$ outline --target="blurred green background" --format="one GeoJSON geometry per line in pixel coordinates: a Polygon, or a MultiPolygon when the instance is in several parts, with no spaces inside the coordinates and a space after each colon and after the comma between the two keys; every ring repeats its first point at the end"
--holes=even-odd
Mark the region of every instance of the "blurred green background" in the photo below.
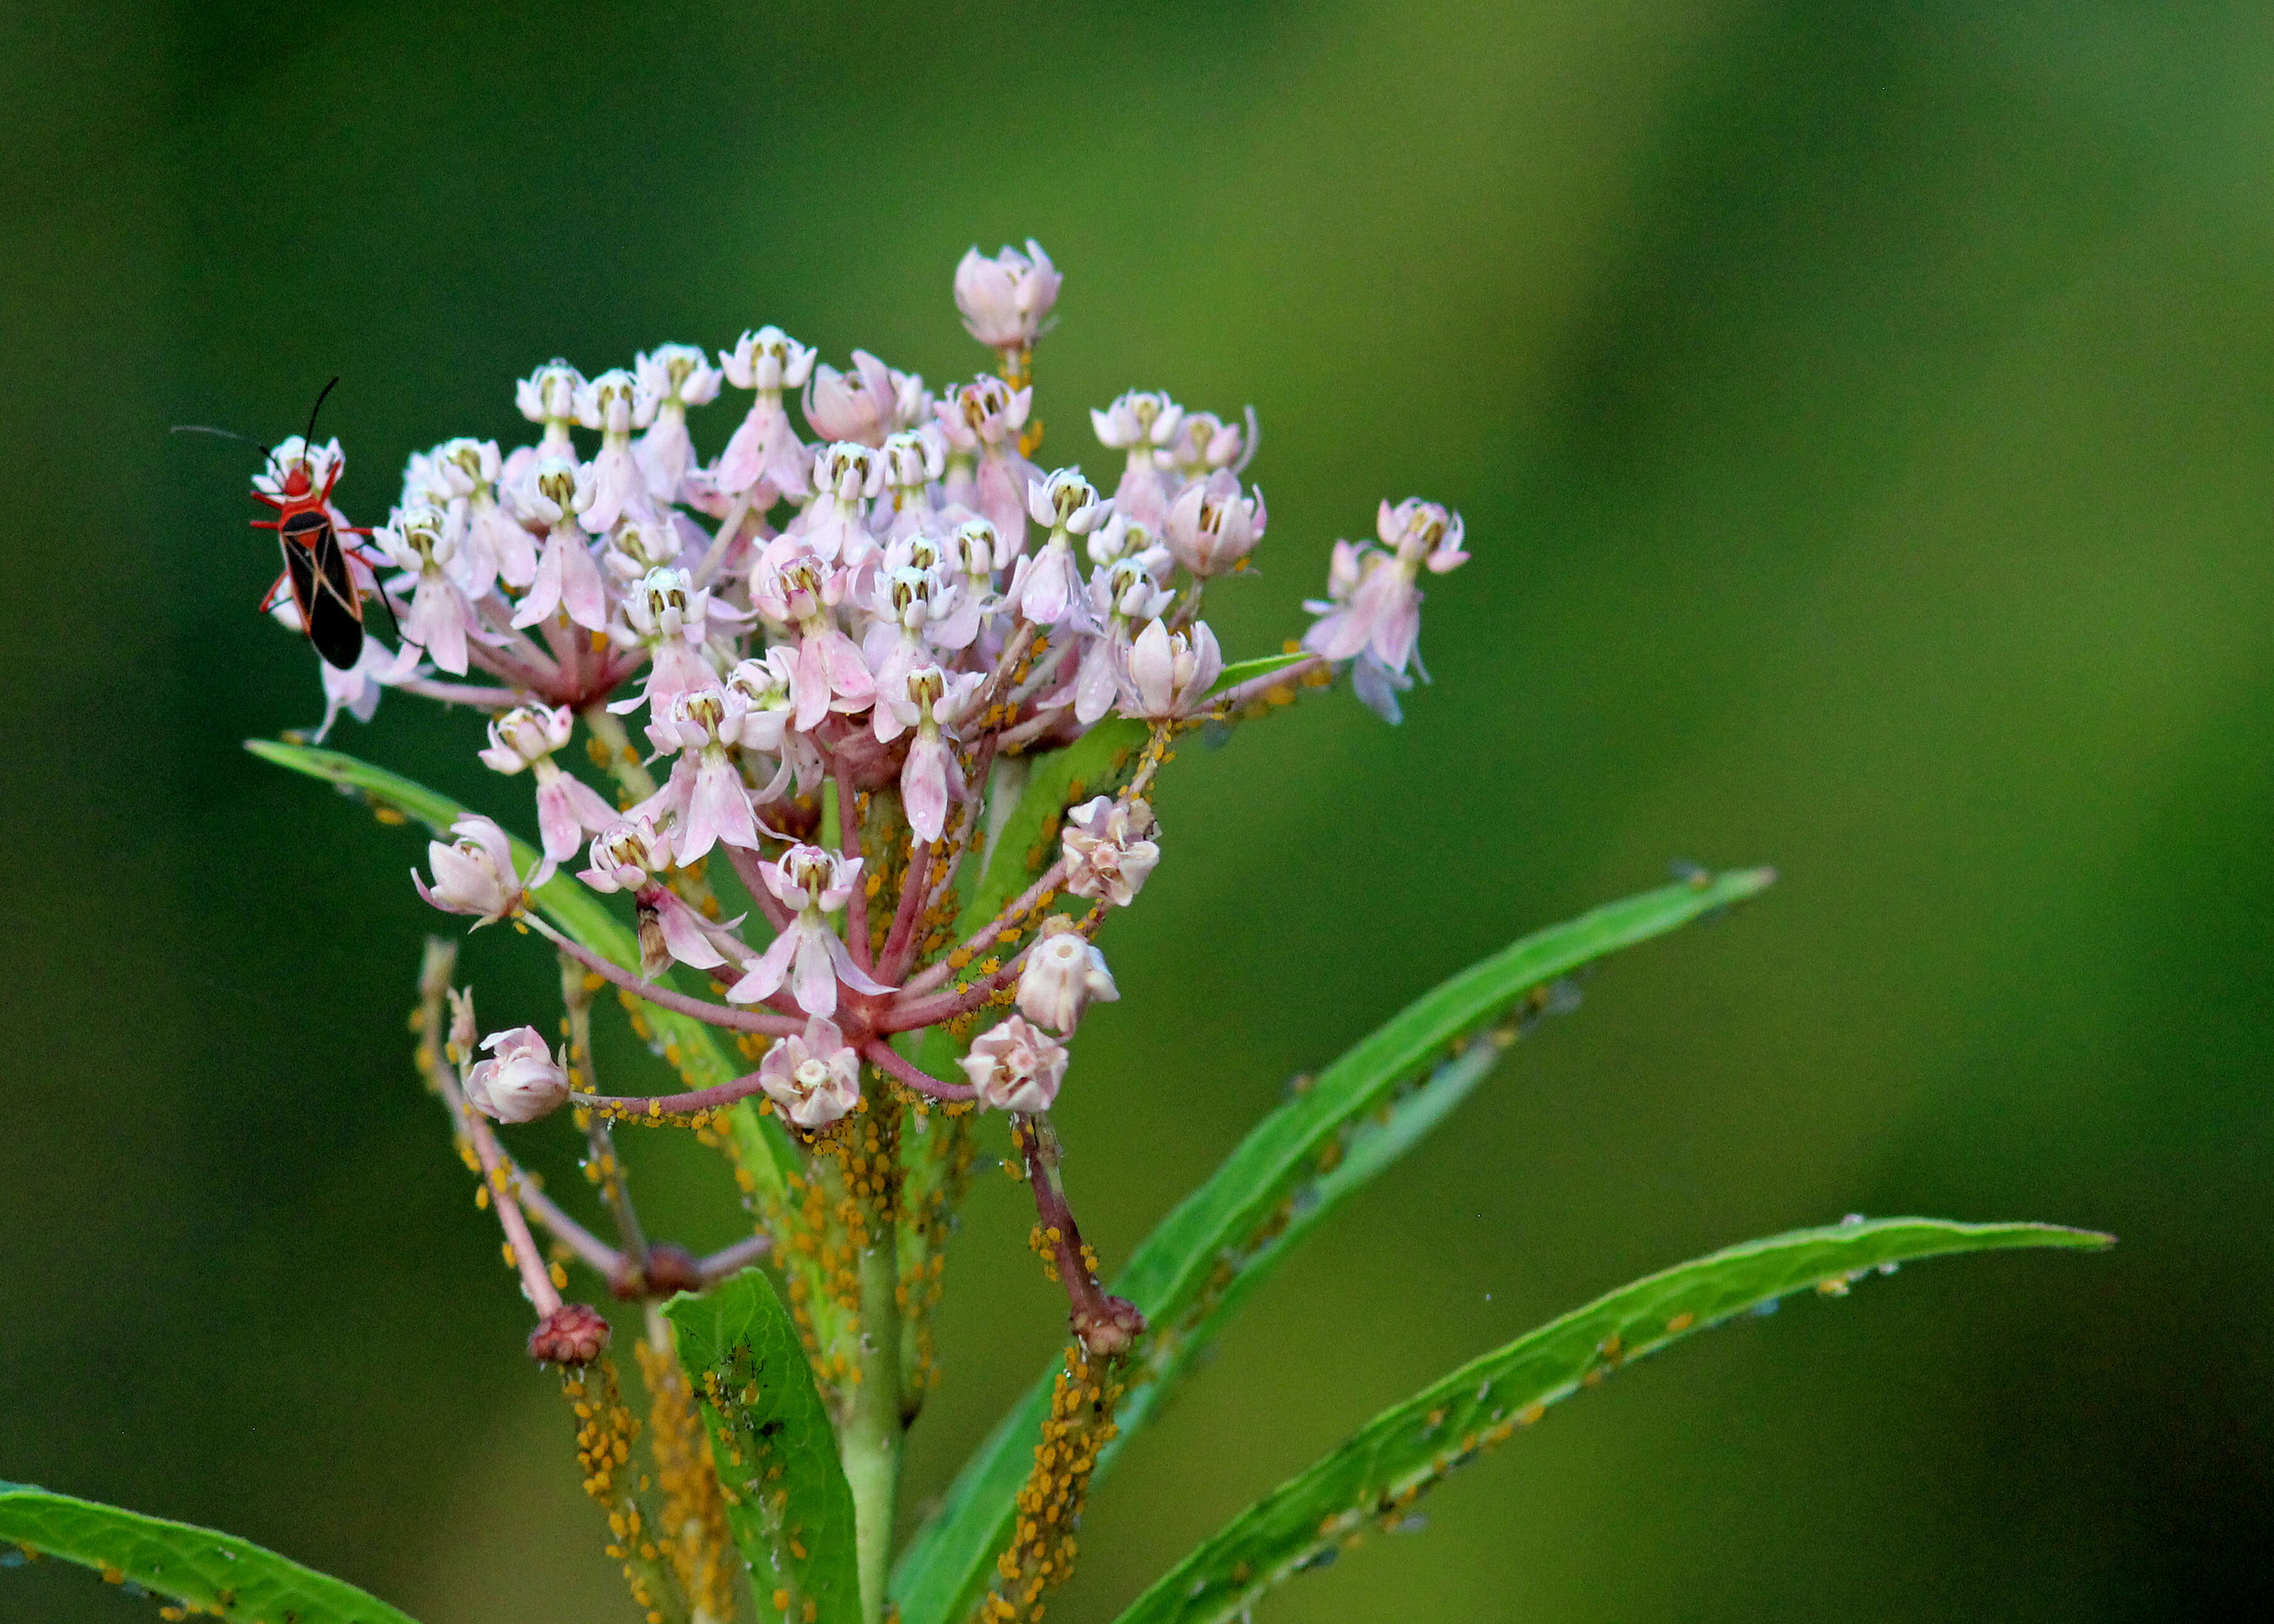
{"type": "MultiPolygon", "coordinates": [[[[1431,588],[1423,645],[1436,679],[1392,731],[1338,695],[1178,760],[1162,798],[1171,858],[1108,941],[1126,999],[1089,1023],[1062,1116],[1083,1217],[1111,1266],[1280,1092],[1409,996],[1520,931],[1662,880],[1670,860],[1781,866],[1766,900],[1609,965],[1422,1156],[1371,1191],[1274,1289],[1092,1507],[1061,1618],[1101,1620],[1236,1507],[1440,1370],[1630,1276],[1750,1235],[1858,1212],[2055,1219],[2119,1230],[2117,1252],[1943,1263],[1716,1335],[1623,1376],[1434,1496],[1424,1534],[1373,1545],[1266,1605],[1273,1620],[2227,1619],[2268,1598],[2274,703],[2274,14],[2253,5],[1751,4],[840,6],[280,4],[6,10],[0,605],[11,927],[0,940],[0,1475],[226,1527],[356,1579],[435,1624],[629,1620],[554,1395],[518,1351],[525,1314],[408,1058],[418,842],[237,749],[320,714],[312,658],[252,611],[275,562],[250,531],[242,448],[164,434],[183,420],[281,436],[333,372],[350,513],[380,517],[406,452],[457,432],[516,437],[510,382],[556,352],[594,372],[664,339],[720,345],[771,320],[838,359],[860,344],[941,383],[979,367],[947,296],[958,253],[1036,235],[1069,277],[1038,371],[1049,461],[1104,467],[1084,412],[1132,386],[1263,421],[1264,573],[1210,600],[1234,654],[1272,650],[1379,497],[1420,492],[1465,510],[1476,561],[1431,588]]],[[[941,1391],[915,1440],[909,1500],[928,1496],[1058,1344],[1062,1307],[1025,1251],[1021,1191],[982,1181],[951,1267],[941,1391]]],[[[394,700],[337,742],[518,816],[524,802],[472,762],[473,721],[394,700]]],[[[702,1154],[640,1145],[653,1227],[715,1244],[734,1226],[702,1154]]],[[[67,1621],[147,1618],[149,1607],[52,1566],[0,1573],[0,1618],[67,1621]]],[[[490,1024],[549,1017],[544,955],[498,931],[467,954],[490,1024]]]]}

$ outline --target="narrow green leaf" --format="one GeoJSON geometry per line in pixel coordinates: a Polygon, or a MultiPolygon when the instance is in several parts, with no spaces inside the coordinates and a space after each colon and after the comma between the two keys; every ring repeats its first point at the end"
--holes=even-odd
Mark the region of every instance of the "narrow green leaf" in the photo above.
{"type": "Polygon", "coordinates": [[[246,1541],[193,1525],[164,1520],[22,1485],[0,1483],[0,1541],[38,1555],[57,1557],[96,1570],[113,1582],[138,1587],[184,1606],[240,1619],[314,1624],[414,1624],[408,1615],[347,1583],[314,1571],[246,1541]]]}
{"type": "MultiPolygon", "coordinates": [[[[1099,1464],[1103,1470],[1186,1368],[1190,1357],[1329,1210],[1389,1164],[1481,1079],[1487,1056],[1472,1056],[1477,1071],[1433,1096],[1424,1090],[1409,1115],[1369,1143],[1352,1136],[1452,1047],[1525,1004],[1543,1005],[1549,984],[1596,959],[1666,933],[1758,893],[1774,879],[1771,869],[1727,872],[1637,895],[1530,936],[1438,985],[1332,1064],[1308,1087],[1263,1119],[1213,1175],[1141,1243],[1112,1289],[1138,1305],[1152,1327],[1128,1375],[1118,1441],[1099,1464]]],[[[967,1462],[932,1521],[920,1530],[896,1568],[894,1592],[911,1624],[958,1620],[974,1604],[1016,1519],[1015,1498],[1027,1475],[1055,1372],[1048,1370],[967,1462]]]]}
{"type": "Polygon", "coordinates": [[[1370,1422],[1345,1443],[1246,1510],[1148,1589],[1122,1616],[1119,1624],[1212,1624],[1242,1615],[1261,1596],[1306,1568],[1324,1566],[1372,1525],[1391,1530],[1404,1521],[1413,1500],[1457,1468],[1540,1418],[1548,1406],[1683,1337],[1811,1286],[1828,1296],[1844,1296],[1853,1283],[1909,1260],[1951,1253],[2024,1247],[2104,1249],[2113,1237],[2083,1230],[2030,1223],[1968,1224],[1939,1220],[1895,1218],[1800,1230],[1732,1247],[1632,1283],[1469,1363],[1370,1422]]]}
{"type": "Polygon", "coordinates": [[[1237,685],[1286,668],[1314,658],[1307,652],[1299,651],[1250,658],[1224,666],[1216,680],[1209,690],[1211,696],[1237,685]]]}
{"type": "Polygon", "coordinates": [[[1299,1185],[1285,1207],[1285,1225],[1240,1254],[1226,1256],[1231,1276],[1187,1313],[1180,1326],[1164,1327],[1143,1345],[1131,1388],[1117,1414],[1119,1434],[1103,1451],[1094,1477],[1108,1470],[1123,1446],[1171,1398],[1185,1376],[1249,1298],[1331,1214],[1442,1122],[1490,1074],[1515,1034],[1511,1031],[1488,1034],[1436,1067],[1424,1084],[1396,1100],[1385,1115],[1364,1118],[1351,1130],[1340,1160],[1330,1170],[1299,1185]]]}
{"type": "Polygon", "coordinates": [[[733,1533],[749,1567],[762,1616],[801,1620],[808,1601],[816,1608],[808,1624],[858,1624],[861,1617],[854,1500],[840,1461],[838,1443],[795,1327],[765,1274],[753,1267],[701,1294],[676,1296],[662,1311],[674,1326],[679,1356],[703,1413],[733,1533]]]}
{"type": "MultiPolygon", "coordinates": [[[[364,800],[385,817],[416,821],[446,840],[452,823],[471,809],[414,781],[341,752],[278,741],[251,740],[245,748],[264,760],[326,782],[364,800]]],[[[566,875],[556,875],[531,893],[540,910],[561,932],[621,967],[636,970],[640,963],[636,937],[590,890],[566,875]]],[[[719,1086],[742,1073],[720,1042],[716,1030],[688,1016],[643,1004],[636,1021],[651,1049],[679,1072],[689,1090],[719,1086]]],[[[742,1163],[752,1175],[760,1200],[779,1204],[787,1194],[786,1178],[799,1167],[799,1157],[779,1124],[742,1103],[734,1108],[729,1122],[742,1163]]],[[[516,867],[526,874],[535,866],[539,853],[519,837],[510,837],[516,867]]]]}

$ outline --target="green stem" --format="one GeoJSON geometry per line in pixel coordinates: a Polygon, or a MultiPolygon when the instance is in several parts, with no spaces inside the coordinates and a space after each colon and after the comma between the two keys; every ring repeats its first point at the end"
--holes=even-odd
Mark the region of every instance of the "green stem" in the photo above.
{"type": "Polygon", "coordinates": [[[897,1294],[899,1277],[895,1225],[871,1221],[869,1244],[860,1260],[861,1304],[859,1376],[841,1437],[841,1462],[855,1500],[856,1543],[864,1624],[881,1624],[885,1613],[903,1430],[900,1396],[900,1313],[897,1294]]]}

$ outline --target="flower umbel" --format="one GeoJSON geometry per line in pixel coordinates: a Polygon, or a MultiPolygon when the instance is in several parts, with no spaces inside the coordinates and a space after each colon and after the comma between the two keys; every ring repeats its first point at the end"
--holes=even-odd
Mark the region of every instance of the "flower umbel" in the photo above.
{"type": "MultiPolygon", "coordinates": [[[[402,630],[395,650],[369,636],[351,669],[323,668],[328,717],[367,718],[388,688],[485,713],[478,760],[531,799],[541,849],[523,868],[498,821],[459,816],[413,882],[434,908],[543,937],[560,953],[561,1042],[546,1018],[480,1039],[446,942],[432,946],[421,1003],[422,1062],[452,1116],[537,1320],[530,1351],[573,1372],[588,1467],[646,1614],[707,1618],[689,1598],[734,1560],[698,1504],[732,1486],[677,1462],[667,1522],[642,1508],[601,1316],[561,1297],[572,1262],[628,1299],[706,1289],[772,1252],[856,1498],[862,1617],[882,1618],[897,1440],[930,1379],[927,1315],[976,1136],[1005,1136],[1036,1207],[1035,1248],[1066,1295],[1075,1355],[1107,1393],[1146,1327],[1135,1306],[1105,1293],[1073,1215],[1051,1112],[1090,1006],[1122,996],[1096,936],[1144,888],[1161,858],[1152,783],[1190,733],[1246,722],[1349,670],[1359,695],[1385,710],[1420,672],[1419,577],[1465,561],[1459,515],[1417,499],[1380,508],[1376,545],[1336,544],[1301,657],[1227,666],[1203,601],[1249,580],[1269,515],[1246,470],[1257,447],[1254,412],[1230,420],[1140,388],[1090,410],[1090,428],[1119,466],[1103,491],[1073,463],[1043,463],[1032,367],[1063,280],[1037,243],[958,265],[953,303],[998,369],[937,388],[862,349],[834,365],[774,325],[749,327],[725,350],[667,342],[591,375],[555,359],[512,385],[528,444],[452,437],[413,455],[365,569],[402,630]],[[757,1233],[706,1259],[645,1233],[613,1133],[628,1124],[681,1125],[729,1150],[757,1233]],[[567,1103],[613,1243],[587,1229],[512,1161],[494,1124],[531,1124],[567,1103]],[[610,986],[680,1079],[672,1094],[612,1094],[596,1078],[594,1016],[610,986]]],[[[1015,1614],[1032,1618],[1072,1554],[1071,1538],[1034,1557],[1015,1614]]],[[[293,450],[328,480],[344,466],[337,444],[293,450]]],[[[666,1320],[649,1320],[653,1370],[674,1370],[666,1320]]],[[[658,1432],[699,1438],[691,1408],[658,1432]]]]}

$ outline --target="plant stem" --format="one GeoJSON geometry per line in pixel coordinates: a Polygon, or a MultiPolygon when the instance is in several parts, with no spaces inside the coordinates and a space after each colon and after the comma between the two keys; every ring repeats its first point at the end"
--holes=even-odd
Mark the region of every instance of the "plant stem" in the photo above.
{"type": "Polygon", "coordinates": [[[883,1624],[903,1432],[900,1395],[900,1340],[896,1228],[886,1213],[870,1218],[867,1244],[860,1261],[861,1311],[858,1377],[841,1439],[841,1460],[855,1505],[857,1554],[864,1624],[883,1624]]]}

